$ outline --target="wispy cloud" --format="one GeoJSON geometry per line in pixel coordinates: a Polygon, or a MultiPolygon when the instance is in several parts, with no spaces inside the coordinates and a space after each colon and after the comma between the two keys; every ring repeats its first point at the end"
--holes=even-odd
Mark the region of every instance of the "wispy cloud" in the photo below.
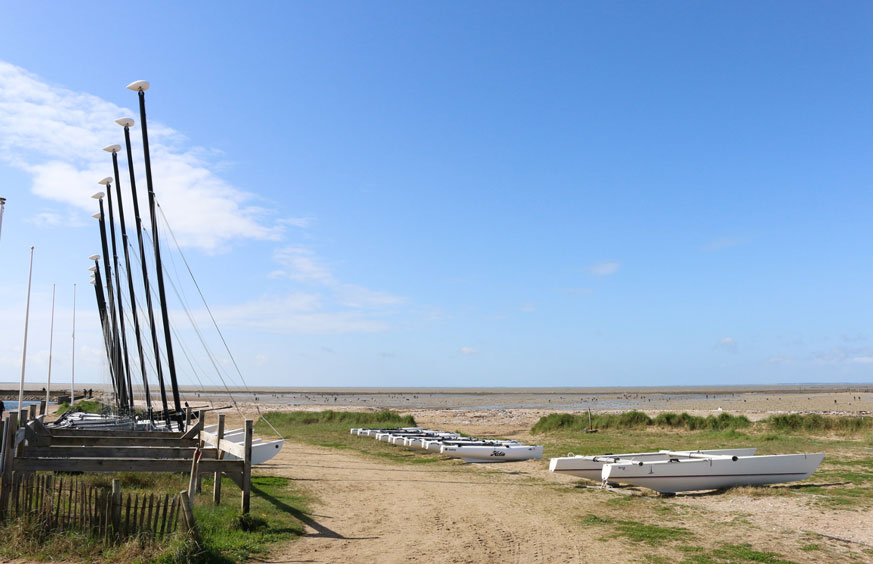
{"type": "Polygon", "coordinates": [[[459,352],[463,355],[473,355],[478,354],[478,350],[472,347],[466,346],[459,348],[459,352]]]}
{"type": "Polygon", "coordinates": [[[589,272],[595,276],[605,276],[615,274],[620,268],[620,263],[616,261],[601,261],[589,267],[589,272]]]}
{"type": "MultiPolygon", "coordinates": [[[[31,175],[31,191],[41,197],[93,213],[96,207],[89,196],[99,190],[96,181],[111,174],[111,157],[101,148],[112,143],[123,144],[123,129],[113,122],[120,117],[138,118],[139,114],[93,95],[54,86],[19,67],[0,61],[0,159],[31,175]]],[[[214,151],[189,145],[180,133],[155,120],[149,123],[155,190],[181,243],[214,252],[236,239],[277,240],[284,225],[267,223],[269,213],[252,203],[254,196],[228,183],[212,172],[219,164],[214,151]]],[[[141,198],[145,196],[145,180],[141,165],[140,131],[137,124],[131,132],[141,198]]],[[[128,186],[127,174],[122,174],[122,187],[128,186]]],[[[136,102],[135,94],[130,93],[132,103],[136,102]]],[[[120,158],[124,164],[126,156],[122,154],[120,158]]]]}
{"type": "Polygon", "coordinates": [[[715,342],[714,348],[733,354],[736,354],[738,351],[738,344],[736,340],[731,337],[724,337],[715,342]]]}
{"type": "Polygon", "coordinates": [[[701,250],[709,252],[712,252],[725,249],[739,245],[745,242],[742,238],[721,237],[713,240],[702,246],[701,250]]]}
{"type": "MultiPolygon", "coordinates": [[[[320,334],[370,333],[380,332],[388,329],[388,324],[374,316],[355,311],[342,311],[330,310],[318,294],[296,293],[285,297],[264,297],[237,305],[213,308],[213,312],[221,326],[240,328],[250,328],[279,333],[320,334]]],[[[196,312],[197,317],[206,319],[206,312],[196,312]]]]}
{"type": "Polygon", "coordinates": [[[365,308],[384,307],[402,304],[406,302],[405,298],[382,292],[369,289],[359,285],[342,282],[335,277],[328,266],[311,249],[298,245],[293,245],[278,249],[272,257],[282,267],[269,275],[273,278],[286,278],[299,282],[315,285],[329,290],[338,303],[347,307],[356,308],[365,308]]]}

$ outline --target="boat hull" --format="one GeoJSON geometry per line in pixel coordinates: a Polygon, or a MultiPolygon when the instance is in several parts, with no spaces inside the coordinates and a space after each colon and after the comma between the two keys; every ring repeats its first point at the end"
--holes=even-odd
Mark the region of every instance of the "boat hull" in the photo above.
{"type": "Polygon", "coordinates": [[[802,480],[809,477],[817,469],[824,457],[822,453],[737,457],[726,457],[648,462],[622,462],[604,465],[601,474],[601,480],[645,487],[663,493],[717,489],[739,486],[764,485],[802,480]]]}
{"type": "Polygon", "coordinates": [[[490,446],[449,446],[441,447],[441,453],[446,456],[454,458],[459,458],[471,463],[491,463],[510,462],[526,460],[538,460],[542,458],[543,446],[513,445],[502,446],[498,445],[490,446]]]}
{"type": "MultiPolygon", "coordinates": [[[[550,462],[549,470],[556,473],[565,474],[600,482],[603,465],[623,461],[644,461],[648,462],[665,461],[672,457],[676,457],[679,452],[660,451],[662,452],[634,453],[616,454],[593,456],[585,456],[581,455],[564,457],[552,458],[550,462]]],[[[739,449],[725,449],[686,451],[680,451],[687,453],[738,456],[751,456],[755,454],[757,448],[741,448],[739,449]]]]}

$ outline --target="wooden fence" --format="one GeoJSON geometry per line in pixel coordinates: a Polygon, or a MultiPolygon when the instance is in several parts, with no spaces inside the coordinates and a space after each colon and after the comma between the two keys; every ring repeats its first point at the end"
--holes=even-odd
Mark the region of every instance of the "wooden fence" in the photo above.
{"type": "Polygon", "coordinates": [[[182,493],[171,495],[140,494],[122,493],[119,480],[113,480],[111,488],[90,484],[76,478],[56,477],[51,475],[15,474],[8,495],[3,496],[9,505],[0,508],[0,516],[21,519],[35,523],[47,530],[78,530],[108,541],[118,541],[134,537],[152,540],[161,540],[177,531],[181,513],[185,514],[182,525],[186,531],[189,527],[190,508],[188,496],[182,493]]]}

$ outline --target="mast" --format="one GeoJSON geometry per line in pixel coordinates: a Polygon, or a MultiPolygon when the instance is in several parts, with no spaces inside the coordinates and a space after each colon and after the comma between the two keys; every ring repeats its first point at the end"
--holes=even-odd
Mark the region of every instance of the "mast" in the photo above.
{"type": "Polygon", "coordinates": [[[157,223],[155,211],[155,199],[151,171],[144,92],[149,88],[149,83],[145,81],[137,81],[130,84],[128,88],[138,92],[145,167],[148,195],[151,226],[156,265],[156,272],[161,309],[166,350],[173,396],[175,415],[181,427],[182,425],[182,413],[175,367],[171,334],[169,323],[161,260],[157,223]]]}
{"type": "Polygon", "coordinates": [[[75,326],[76,304],[76,282],[73,285],[73,306],[72,329],[72,342],[71,365],[71,387],[70,406],[74,405],[75,401],[74,395],[75,375],[75,326]]]}
{"type": "Polygon", "coordinates": [[[26,306],[26,310],[24,332],[23,350],[22,355],[22,363],[19,392],[18,407],[19,412],[23,407],[23,390],[25,374],[26,356],[28,331],[29,317],[29,311],[31,292],[32,270],[33,262],[34,246],[31,246],[31,251],[28,284],[26,306]]]}
{"type": "MultiPolygon", "coordinates": [[[[112,372],[114,359],[114,352],[111,344],[112,338],[107,311],[105,297],[103,291],[103,285],[99,267],[99,255],[94,266],[95,279],[91,282],[95,287],[95,292],[101,324],[103,331],[106,351],[110,366],[110,372],[112,372]]],[[[120,395],[119,384],[116,377],[112,376],[111,380],[113,384],[113,390],[116,396],[116,402],[118,403],[120,395]]]]}
{"type": "Polygon", "coordinates": [[[2,197],[0,197],[0,235],[2,235],[2,227],[3,213],[5,208],[6,198],[2,197]]]}
{"type": "MultiPolygon", "coordinates": [[[[140,366],[147,409],[150,414],[152,407],[140,329],[130,262],[128,240],[120,182],[117,153],[122,148],[118,145],[111,145],[103,149],[112,153],[112,157],[119,216],[119,223],[121,232],[127,278],[135,335],[140,362],[140,366]]],[[[119,270],[116,265],[116,272],[119,270]]]]}
{"type": "Polygon", "coordinates": [[[164,419],[168,417],[169,411],[163,375],[162,365],[160,359],[160,350],[157,335],[145,253],[142,232],[142,222],[139,210],[129,129],[135,122],[129,118],[122,118],[115,121],[124,127],[124,131],[130,181],[133,206],[139,249],[139,253],[144,286],[151,338],[155,360],[155,364],[160,390],[164,419]]]}
{"type": "MultiPolygon", "coordinates": [[[[117,302],[117,307],[119,327],[121,338],[121,349],[124,371],[122,375],[126,380],[125,385],[127,392],[127,401],[124,406],[129,409],[132,414],[134,411],[134,402],[126,337],[126,332],[124,315],[123,310],[123,298],[121,290],[120,273],[118,265],[118,258],[114,224],[114,217],[112,201],[112,178],[106,177],[98,183],[106,186],[107,205],[109,212],[109,230],[111,237],[115,286],[115,295],[117,302]]],[[[107,282],[111,285],[111,280],[107,282]]]]}
{"type": "MultiPolygon", "coordinates": [[[[126,395],[124,389],[124,377],[121,366],[118,345],[118,334],[114,304],[114,298],[111,281],[112,277],[110,262],[108,256],[108,244],[104,217],[103,192],[91,196],[98,200],[100,212],[93,216],[99,223],[105,275],[108,298],[106,307],[108,316],[109,342],[109,347],[107,351],[110,355],[110,361],[112,377],[115,382],[117,391],[117,399],[119,406],[126,405],[126,395]]],[[[103,292],[101,285],[99,291],[102,296],[103,292]]],[[[97,274],[99,279],[99,270],[97,274]]]]}
{"type": "Polygon", "coordinates": [[[53,283],[52,302],[52,307],[50,327],[50,340],[48,364],[48,370],[46,392],[46,410],[48,410],[49,400],[50,402],[51,376],[52,360],[53,338],[54,312],[55,312],[55,299],[56,285],[53,283]]]}

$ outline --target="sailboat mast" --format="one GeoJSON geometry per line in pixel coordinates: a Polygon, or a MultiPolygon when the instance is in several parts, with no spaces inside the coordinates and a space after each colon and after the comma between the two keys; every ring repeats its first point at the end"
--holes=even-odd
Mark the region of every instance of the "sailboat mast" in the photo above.
{"type": "Polygon", "coordinates": [[[148,274],[147,264],[142,233],[142,222],[139,210],[129,129],[134,123],[132,119],[123,118],[116,121],[124,127],[125,140],[133,206],[143,280],[151,339],[153,346],[155,364],[160,390],[161,400],[165,419],[169,412],[159,348],[148,274]]]}
{"type": "Polygon", "coordinates": [[[112,145],[103,149],[112,152],[112,157],[119,216],[119,222],[122,240],[130,301],[135,335],[140,362],[140,368],[142,376],[144,394],[148,411],[151,412],[152,407],[144,354],[143,353],[142,341],[139,322],[131,268],[130,263],[128,237],[127,233],[119,174],[117,154],[120,149],[119,145],[112,145]]]}
{"type": "Polygon", "coordinates": [[[48,369],[46,392],[46,409],[48,409],[50,399],[51,381],[52,358],[53,340],[53,331],[54,321],[55,305],[56,285],[53,283],[51,320],[50,325],[50,342],[49,346],[48,369]]]}
{"type": "MultiPolygon", "coordinates": [[[[99,193],[94,196],[98,201],[100,212],[94,216],[99,223],[105,275],[108,298],[106,307],[108,315],[108,323],[110,346],[108,351],[110,355],[113,377],[116,385],[119,407],[126,405],[126,395],[124,389],[125,380],[122,371],[118,346],[118,333],[115,314],[111,267],[108,255],[108,244],[104,217],[103,194],[99,193]]],[[[103,294],[101,285],[99,292],[103,294]]]]}
{"type": "Polygon", "coordinates": [[[31,292],[32,271],[34,248],[32,245],[31,250],[29,273],[27,293],[23,348],[22,357],[22,365],[19,390],[18,408],[19,412],[23,409],[23,391],[25,374],[26,356],[28,331],[29,317],[29,311],[31,292]]]}
{"type": "Polygon", "coordinates": [[[95,278],[93,282],[95,286],[95,292],[101,324],[103,331],[105,346],[110,368],[110,372],[113,389],[116,399],[116,403],[120,405],[121,391],[118,379],[114,373],[115,361],[114,348],[111,343],[112,337],[109,318],[107,312],[106,300],[103,291],[103,283],[100,274],[98,258],[95,262],[95,278]]]}
{"type": "Polygon", "coordinates": [[[175,415],[181,426],[182,420],[182,412],[174,359],[171,332],[169,325],[167,306],[163,276],[158,232],[157,221],[155,211],[155,198],[151,173],[144,91],[148,88],[148,83],[140,82],[127,86],[138,92],[145,167],[153,242],[156,265],[156,272],[163,325],[167,358],[173,396],[175,415]]]}
{"type": "Polygon", "coordinates": [[[76,282],[73,285],[73,306],[72,329],[72,341],[71,364],[71,385],[70,406],[74,405],[75,401],[74,387],[75,385],[75,331],[76,309],[76,282]]]}
{"type": "Polygon", "coordinates": [[[2,236],[2,225],[4,209],[5,209],[6,198],[0,197],[0,236],[2,236]]]}
{"type": "Polygon", "coordinates": [[[117,301],[117,307],[119,327],[121,338],[120,351],[122,356],[124,371],[122,377],[126,379],[125,386],[127,393],[127,402],[125,407],[129,408],[132,413],[134,409],[134,402],[128,352],[126,337],[126,331],[123,304],[123,298],[121,290],[120,273],[118,265],[118,258],[114,224],[114,215],[112,201],[112,191],[111,178],[105,178],[99,182],[106,186],[107,205],[109,212],[109,228],[112,250],[114,272],[115,290],[115,297],[117,301]]]}

